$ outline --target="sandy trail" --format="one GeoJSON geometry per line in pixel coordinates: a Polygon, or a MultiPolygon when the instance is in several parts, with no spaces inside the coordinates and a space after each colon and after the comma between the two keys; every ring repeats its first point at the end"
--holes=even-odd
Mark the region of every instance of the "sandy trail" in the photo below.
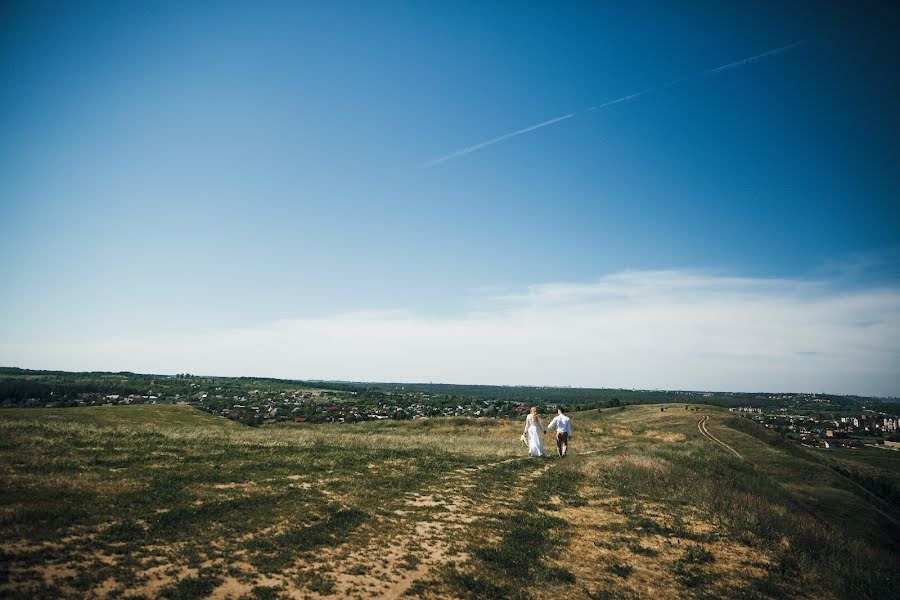
{"type": "MultiPolygon", "coordinates": [[[[364,546],[342,557],[333,559],[331,570],[337,581],[332,596],[369,597],[374,594],[381,598],[398,598],[408,596],[416,582],[427,580],[434,576],[436,569],[450,562],[464,562],[469,557],[461,548],[461,542],[472,538],[479,522],[512,509],[527,488],[527,480],[534,475],[530,470],[517,475],[509,488],[487,501],[479,496],[478,482],[482,472],[508,464],[536,459],[526,456],[517,456],[473,467],[467,467],[448,472],[440,481],[407,496],[395,514],[400,531],[387,536],[374,536],[364,546]],[[414,566],[402,565],[410,549],[420,560],[414,566]]],[[[618,446],[606,448],[593,448],[579,452],[573,450],[569,456],[590,455],[610,450],[618,446]]],[[[560,459],[555,456],[546,458],[541,472],[546,472],[555,466],[560,459]]]]}
{"type": "Polygon", "coordinates": [[[739,459],[744,460],[743,456],[740,453],[730,446],[717,438],[709,432],[706,426],[710,416],[705,416],[698,421],[697,427],[701,434],[715,443],[725,448],[735,454],[739,459]]]}

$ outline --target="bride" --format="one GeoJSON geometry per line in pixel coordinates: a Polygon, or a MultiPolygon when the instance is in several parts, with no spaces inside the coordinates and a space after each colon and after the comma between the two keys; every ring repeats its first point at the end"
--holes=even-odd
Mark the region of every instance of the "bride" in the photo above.
{"type": "Polygon", "coordinates": [[[544,457],[545,455],[542,437],[543,429],[542,425],[538,416],[538,411],[537,407],[532,407],[529,414],[526,417],[524,434],[527,439],[528,451],[530,456],[535,457],[544,457]]]}

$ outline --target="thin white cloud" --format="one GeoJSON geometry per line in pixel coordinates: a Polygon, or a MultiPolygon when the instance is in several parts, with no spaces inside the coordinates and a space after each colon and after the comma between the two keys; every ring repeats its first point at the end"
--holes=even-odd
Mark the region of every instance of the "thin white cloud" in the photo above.
{"type": "Polygon", "coordinates": [[[786,279],[744,278],[711,273],[678,271],[635,271],[611,275],[591,283],[558,283],[535,285],[519,293],[480,298],[478,311],[446,317],[424,316],[405,311],[348,313],[319,318],[281,320],[264,326],[207,333],[187,333],[114,341],[86,341],[81,344],[0,344],[0,364],[37,368],[126,370],[167,373],[183,372],[349,380],[593,386],[681,389],[816,391],[886,395],[900,395],[900,288],[875,288],[836,293],[826,283],[786,279]]]}
{"type": "MultiPolygon", "coordinates": [[[[671,80],[665,83],[619,97],[585,109],[585,112],[591,112],[636,99],[645,95],[688,81],[695,80],[766,59],[791,50],[805,43],[805,41],[798,41],[793,43],[700,72],[693,75],[671,80]]],[[[477,144],[460,149],[435,159],[430,160],[419,166],[422,168],[430,168],[445,162],[471,153],[486,147],[559,122],[574,117],[574,112],[563,116],[547,120],[537,124],[493,138],[477,144]]]]}

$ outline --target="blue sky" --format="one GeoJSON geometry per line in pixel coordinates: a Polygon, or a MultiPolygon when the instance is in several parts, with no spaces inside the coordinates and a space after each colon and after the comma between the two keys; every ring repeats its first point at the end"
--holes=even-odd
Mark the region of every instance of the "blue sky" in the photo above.
{"type": "MultiPolygon", "coordinates": [[[[900,347],[882,344],[897,327],[898,247],[900,172],[898,97],[900,50],[889,5],[804,7],[805,3],[759,3],[738,8],[717,3],[594,5],[587,3],[317,3],[6,2],[0,21],[0,256],[0,363],[32,367],[189,371],[280,376],[714,388],[805,389],[900,394],[900,347]],[[171,350],[155,336],[216,336],[315,319],[323,328],[297,345],[322,347],[346,314],[388,315],[376,352],[404,327],[428,331],[435,322],[463,327],[474,313],[502,321],[510,315],[501,299],[554,284],[587,290],[628,273],[646,291],[646,274],[667,274],[631,307],[692,303],[698,272],[711,305],[734,308],[736,277],[764,296],[763,306],[854,306],[851,316],[834,309],[820,327],[865,320],[867,331],[837,332],[815,348],[783,349],[805,378],[792,379],[761,363],[744,379],[708,357],[760,355],[733,330],[683,367],[690,376],[655,376],[655,369],[568,368],[599,351],[578,345],[549,363],[539,350],[485,372],[466,368],[466,343],[440,363],[414,366],[404,354],[374,372],[367,357],[334,351],[327,362],[273,360],[293,347],[265,338],[253,352],[272,359],[254,364],[240,348],[204,363],[173,364],[171,350]],[[804,44],[755,63],[687,81],[590,113],[585,108],[799,41],[804,44]],[[574,117],[427,168],[422,164],[462,148],[571,112],[574,117]],[[868,348],[839,379],[820,358],[849,343],[868,348]],[[677,298],[656,293],[674,273],[683,278],[677,298]],[[874,374],[867,370],[878,356],[888,365],[874,374]],[[860,317],[873,298],[881,313],[860,317]],[[146,344],[127,358],[125,344],[146,344]]],[[[631,356],[632,364],[674,351],[652,344],[631,356]]],[[[622,337],[653,337],[637,322],[622,337]]],[[[418,354],[435,350],[410,333],[418,354]]],[[[759,331],[781,320],[760,314],[759,331]]]]}

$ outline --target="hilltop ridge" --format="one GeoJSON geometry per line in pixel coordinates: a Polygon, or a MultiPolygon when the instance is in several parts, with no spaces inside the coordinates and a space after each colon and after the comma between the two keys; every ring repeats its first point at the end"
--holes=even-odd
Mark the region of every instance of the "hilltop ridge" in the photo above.
{"type": "MultiPolygon", "coordinates": [[[[319,425],[283,423],[252,429],[179,406],[123,406],[65,409],[11,409],[0,412],[0,459],[7,484],[1,495],[8,514],[0,526],[5,568],[0,590],[6,596],[282,597],[556,598],[560,592],[574,598],[786,597],[875,598],[889,596],[898,584],[896,508],[888,497],[872,494],[821,461],[815,450],[783,445],[772,431],[720,408],[698,405],[646,405],[575,413],[572,455],[564,459],[526,459],[517,439],[520,424],[506,420],[457,418],[319,425]]],[[[896,477],[899,454],[863,448],[889,463],[873,467],[896,477]]]]}

